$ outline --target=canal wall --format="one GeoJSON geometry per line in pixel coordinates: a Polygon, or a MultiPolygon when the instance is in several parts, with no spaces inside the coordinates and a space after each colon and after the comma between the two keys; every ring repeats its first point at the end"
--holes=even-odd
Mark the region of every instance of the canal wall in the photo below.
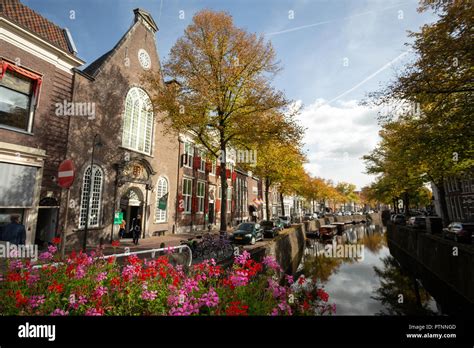
{"type": "Polygon", "coordinates": [[[389,223],[387,227],[387,235],[389,251],[398,261],[418,278],[422,280],[424,286],[440,303],[442,307],[445,300],[445,307],[454,308],[460,313],[473,310],[474,302],[474,248],[470,245],[465,245],[441,238],[440,236],[431,234],[405,226],[396,225],[389,223]]]}
{"type": "Polygon", "coordinates": [[[304,223],[291,225],[292,227],[285,229],[275,238],[262,246],[249,250],[254,260],[261,261],[266,256],[273,256],[280,265],[286,274],[294,274],[296,271],[303,257],[305,245],[305,233],[306,229],[304,223]]]}

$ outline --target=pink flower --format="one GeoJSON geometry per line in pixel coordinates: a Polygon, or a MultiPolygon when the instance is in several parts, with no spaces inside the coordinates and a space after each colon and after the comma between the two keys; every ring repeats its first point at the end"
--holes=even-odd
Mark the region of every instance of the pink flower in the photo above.
{"type": "Polygon", "coordinates": [[[100,282],[107,278],[107,272],[102,272],[98,274],[96,280],[98,282],[100,282]]]}
{"type": "Polygon", "coordinates": [[[38,307],[45,302],[45,296],[43,295],[38,295],[40,296],[34,295],[30,297],[28,301],[30,307],[32,308],[36,308],[38,307]]]}
{"type": "Polygon", "coordinates": [[[48,251],[49,252],[44,252],[42,253],[38,256],[40,260],[42,260],[47,261],[52,259],[53,258],[53,254],[48,251]]]}
{"type": "Polygon", "coordinates": [[[90,308],[86,310],[85,315],[88,316],[102,316],[104,314],[104,310],[102,309],[90,308]]]}
{"type": "Polygon", "coordinates": [[[250,253],[248,253],[245,249],[244,252],[241,254],[235,257],[235,261],[237,264],[244,265],[247,260],[250,259],[250,253]]]}
{"type": "Polygon", "coordinates": [[[152,291],[144,290],[142,293],[141,297],[142,299],[151,301],[154,300],[157,296],[157,291],[152,291]]]}
{"type": "Polygon", "coordinates": [[[100,287],[97,287],[94,293],[95,296],[97,297],[101,297],[107,294],[108,291],[106,287],[102,286],[98,286],[100,287]]]}
{"type": "Polygon", "coordinates": [[[248,276],[248,272],[244,270],[237,270],[235,273],[230,276],[230,280],[233,286],[245,286],[247,285],[249,280],[248,276]]]}
{"type": "Polygon", "coordinates": [[[200,307],[201,306],[214,307],[218,305],[219,301],[219,297],[217,293],[212,286],[209,290],[208,292],[203,294],[199,300],[200,307]]]}
{"type": "Polygon", "coordinates": [[[23,264],[21,260],[12,260],[9,265],[9,270],[12,270],[19,269],[23,268],[23,264]]]}
{"type": "Polygon", "coordinates": [[[65,311],[61,309],[58,308],[54,310],[51,314],[51,316],[66,316],[70,313],[67,311],[65,311]]]}
{"type": "Polygon", "coordinates": [[[263,259],[262,263],[271,269],[278,272],[281,272],[282,270],[281,266],[278,263],[272,256],[265,256],[263,259]]]}
{"type": "Polygon", "coordinates": [[[57,247],[54,245],[49,245],[48,247],[48,251],[52,254],[56,253],[57,251],[57,247]]]}

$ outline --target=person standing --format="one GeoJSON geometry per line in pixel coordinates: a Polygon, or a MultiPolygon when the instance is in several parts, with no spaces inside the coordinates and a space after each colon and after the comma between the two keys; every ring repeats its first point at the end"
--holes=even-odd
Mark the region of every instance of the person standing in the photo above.
{"type": "Polygon", "coordinates": [[[126,222],[123,218],[122,221],[120,225],[119,234],[119,236],[121,239],[124,238],[126,229],[126,222]]]}
{"type": "Polygon", "coordinates": [[[132,229],[133,243],[136,245],[138,245],[138,239],[140,238],[141,230],[141,216],[139,213],[136,218],[133,219],[132,224],[132,229]]]}
{"type": "Polygon", "coordinates": [[[20,223],[20,219],[19,215],[11,215],[10,220],[11,222],[3,227],[2,232],[2,239],[12,244],[21,245],[25,244],[26,236],[26,230],[23,224],[20,223]]]}

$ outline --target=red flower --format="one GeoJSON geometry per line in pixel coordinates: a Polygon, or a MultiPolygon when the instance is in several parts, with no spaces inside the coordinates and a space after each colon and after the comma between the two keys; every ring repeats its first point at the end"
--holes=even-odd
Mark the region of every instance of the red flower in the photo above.
{"type": "Polygon", "coordinates": [[[110,281],[112,282],[110,282],[113,287],[119,287],[120,285],[120,277],[115,277],[110,281]]]}
{"type": "Polygon", "coordinates": [[[305,280],[304,276],[301,276],[298,280],[298,284],[302,285],[305,281],[305,280]]]}
{"type": "Polygon", "coordinates": [[[14,282],[17,281],[21,281],[22,277],[21,278],[21,274],[17,273],[9,273],[7,276],[7,280],[10,281],[14,282]]]}
{"type": "Polygon", "coordinates": [[[226,315],[232,316],[245,315],[243,316],[247,315],[248,306],[246,305],[242,305],[240,301],[234,301],[232,302],[231,302],[229,307],[226,310],[226,315]]]}
{"type": "Polygon", "coordinates": [[[113,247],[117,247],[120,246],[120,241],[116,240],[114,241],[112,241],[112,245],[113,247]]]}
{"type": "Polygon", "coordinates": [[[58,237],[56,237],[52,239],[52,243],[56,245],[59,245],[61,241],[62,240],[58,237]]]}
{"type": "Polygon", "coordinates": [[[322,301],[327,302],[329,298],[329,295],[322,289],[318,289],[317,292],[318,297],[322,300],[322,301]]]}
{"type": "Polygon", "coordinates": [[[60,293],[62,293],[64,288],[64,285],[59,283],[58,284],[56,280],[54,280],[52,285],[48,286],[48,291],[60,293]]]}
{"type": "Polygon", "coordinates": [[[28,298],[25,296],[23,296],[20,290],[17,290],[15,294],[16,302],[16,307],[20,307],[28,303],[28,298]]]}

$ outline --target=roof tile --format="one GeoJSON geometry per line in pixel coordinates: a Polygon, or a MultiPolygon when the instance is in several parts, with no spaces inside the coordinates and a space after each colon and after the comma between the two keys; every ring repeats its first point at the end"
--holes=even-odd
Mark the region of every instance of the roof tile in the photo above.
{"type": "Polygon", "coordinates": [[[55,46],[67,52],[72,53],[70,49],[65,35],[63,29],[56,25],[25,5],[21,4],[19,0],[0,0],[0,16],[6,17],[26,29],[36,34],[55,46]]]}

